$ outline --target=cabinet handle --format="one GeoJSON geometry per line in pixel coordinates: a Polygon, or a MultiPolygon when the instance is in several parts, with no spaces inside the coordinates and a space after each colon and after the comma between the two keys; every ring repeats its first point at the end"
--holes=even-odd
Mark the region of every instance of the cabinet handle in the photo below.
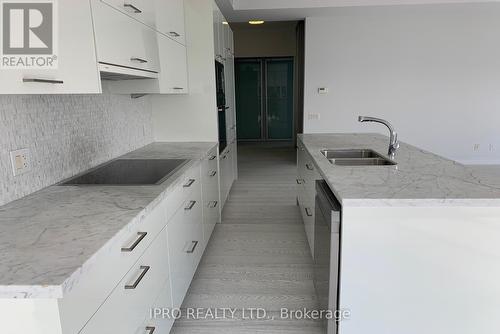
{"type": "Polygon", "coordinates": [[[297,184],[300,184],[298,185],[303,184],[303,180],[299,179],[296,179],[297,184]]]}
{"type": "Polygon", "coordinates": [[[170,31],[169,34],[170,36],[175,37],[179,37],[182,36],[178,33],[174,31],[170,31]]]}
{"type": "Polygon", "coordinates": [[[210,177],[214,177],[217,173],[217,171],[212,171],[209,175],[210,177]]]}
{"type": "Polygon", "coordinates": [[[133,244],[129,247],[122,247],[121,250],[123,252],[132,252],[138,245],[147,235],[147,232],[137,232],[138,237],[139,236],[133,244]]]}
{"type": "Polygon", "coordinates": [[[213,155],[209,157],[208,160],[212,161],[213,160],[217,158],[215,157],[217,156],[213,155]]]}
{"type": "Polygon", "coordinates": [[[147,63],[148,61],[144,59],[136,57],[132,57],[131,56],[130,61],[135,62],[143,63],[147,63]]]}
{"type": "Polygon", "coordinates": [[[177,90],[184,90],[184,88],[182,87],[172,87],[172,89],[177,90]]]}
{"type": "Polygon", "coordinates": [[[189,181],[185,184],[183,186],[184,188],[188,188],[192,186],[196,180],[194,179],[189,179],[189,181]]]}
{"type": "Polygon", "coordinates": [[[53,79],[55,80],[49,79],[29,78],[23,78],[23,82],[43,83],[58,84],[62,84],[64,83],[63,80],[59,80],[53,79]]]}
{"type": "Polygon", "coordinates": [[[155,332],[156,328],[157,327],[152,326],[148,326],[144,329],[146,329],[147,332],[148,330],[148,334],[153,334],[155,332]]]}
{"type": "Polygon", "coordinates": [[[142,271],[140,275],[135,282],[131,285],[125,285],[125,289],[136,289],[137,287],[151,267],[149,266],[140,266],[140,268],[142,271]]]}
{"type": "Polygon", "coordinates": [[[208,206],[209,208],[213,208],[217,207],[218,202],[217,201],[214,201],[210,202],[208,206]]]}
{"type": "Polygon", "coordinates": [[[314,170],[314,169],[310,164],[306,164],[306,168],[309,170],[314,170]]]}
{"type": "Polygon", "coordinates": [[[197,201],[192,200],[185,208],[186,211],[190,210],[195,206],[196,202],[197,201]]]}
{"type": "Polygon", "coordinates": [[[142,13],[142,11],[138,8],[132,4],[128,3],[125,3],[123,6],[127,8],[128,8],[132,9],[134,13],[142,13]]]}
{"type": "Polygon", "coordinates": [[[306,215],[309,217],[313,216],[313,214],[311,212],[310,208],[305,208],[306,215]]]}
{"type": "Polygon", "coordinates": [[[195,250],[199,242],[197,241],[192,241],[192,248],[186,251],[186,253],[190,254],[194,253],[195,250]]]}

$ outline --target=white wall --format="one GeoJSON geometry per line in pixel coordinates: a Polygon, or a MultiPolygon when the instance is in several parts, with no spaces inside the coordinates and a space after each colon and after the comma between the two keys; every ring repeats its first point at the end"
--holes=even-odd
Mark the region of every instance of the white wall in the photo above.
{"type": "Polygon", "coordinates": [[[356,122],[358,115],[378,116],[390,120],[399,132],[401,140],[450,158],[466,163],[500,163],[500,4],[474,4],[470,5],[431,5],[340,9],[331,17],[306,19],[305,107],[304,112],[304,133],[335,132],[380,132],[386,134],[386,129],[379,125],[356,122]],[[329,87],[329,95],[316,94],[318,87],[329,87]],[[309,119],[311,113],[320,113],[320,120],[309,119]],[[474,151],[474,144],[480,144],[479,150],[474,151]]]}
{"type": "Polygon", "coordinates": [[[285,21],[283,22],[267,22],[261,26],[250,25],[247,23],[232,23],[231,27],[234,33],[235,51],[235,57],[272,57],[295,56],[297,51],[296,40],[296,30],[297,22],[293,21],[285,21]]]}
{"type": "Polygon", "coordinates": [[[0,205],[22,197],[116,157],[148,144],[153,140],[151,125],[151,106],[148,98],[131,99],[129,95],[111,95],[107,93],[100,95],[0,95],[0,205]],[[31,149],[32,172],[14,177],[12,171],[9,152],[23,148],[31,149]]]}
{"type": "Polygon", "coordinates": [[[185,0],[186,35],[188,46],[188,52],[189,95],[169,96],[152,96],[153,120],[154,137],[156,141],[218,141],[218,130],[217,111],[215,91],[215,73],[212,1],[208,0],[185,0]]]}

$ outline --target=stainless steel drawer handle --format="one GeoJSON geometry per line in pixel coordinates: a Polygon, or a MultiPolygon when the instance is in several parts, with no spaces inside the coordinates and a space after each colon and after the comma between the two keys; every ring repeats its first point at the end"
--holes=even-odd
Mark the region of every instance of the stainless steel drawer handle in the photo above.
{"type": "Polygon", "coordinates": [[[303,184],[303,180],[299,179],[296,179],[297,184],[300,184],[298,185],[303,184]]]}
{"type": "Polygon", "coordinates": [[[63,84],[64,82],[65,81],[54,79],[48,79],[30,78],[23,78],[23,82],[43,83],[58,84],[63,84]]]}
{"type": "Polygon", "coordinates": [[[148,61],[144,59],[137,57],[132,57],[131,56],[130,61],[135,62],[143,63],[147,63],[148,61]]]}
{"type": "Polygon", "coordinates": [[[189,179],[189,181],[185,184],[182,186],[185,188],[191,187],[194,183],[196,180],[194,179],[189,179]]]}
{"type": "Polygon", "coordinates": [[[188,210],[190,210],[195,206],[196,202],[197,201],[192,200],[185,208],[186,212],[188,210]]]}
{"type": "Polygon", "coordinates": [[[152,267],[148,266],[140,266],[140,270],[142,270],[141,274],[140,275],[135,282],[131,285],[125,285],[125,289],[136,289],[139,284],[145,276],[150,269],[152,267]]]}
{"type": "Polygon", "coordinates": [[[148,326],[144,329],[146,329],[147,332],[148,330],[148,334],[153,334],[155,332],[156,328],[157,327],[152,326],[148,326]]]}
{"type": "Polygon", "coordinates": [[[194,253],[195,250],[199,242],[197,241],[192,241],[192,245],[191,249],[187,250],[186,253],[190,254],[194,253]]]}
{"type": "Polygon", "coordinates": [[[217,156],[213,155],[209,157],[208,160],[212,161],[213,160],[217,158],[215,157],[217,156]]]}
{"type": "Polygon", "coordinates": [[[172,87],[172,89],[177,90],[184,90],[184,88],[182,87],[172,87]]]}
{"type": "Polygon", "coordinates": [[[309,165],[311,164],[306,164],[306,168],[309,170],[314,170],[313,166],[309,165]]]}
{"type": "Polygon", "coordinates": [[[147,232],[137,232],[138,237],[139,236],[130,247],[122,247],[121,250],[123,252],[132,252],[147,235],[147,232]]]}
{"type": "Polygon", "coordinates": [[[306,215],[309,217],[313,216],[312,212],[311,212],[310,208],[305,208],[306,215]]]}
{"type": "Polygon", "coordinates": [[[217,207],[218,203],[218,201],[211,201],[208,206],[209,208],[213,208],[217,207]]]}
{"type": "Polygon", "coordinates": [[[125,3],[123,6],[127,8],[128,8],[132,9],[134,13],[142,13],[142,11],[138,8],[132,4],[128,3],[125,3]]]}
{"type": "Polygon", "coordinates": [[[217,171],[213,170],[215,171],[212,171],[209,175],[210,177],[214,177],[217,173],[217,171]]]}
{"type": "Polygon", "coordinates": [[[169,34],[170,36],[175,37],[179,37],[182,36],[178,33],[174,31],[170,31],[169,34]]]}

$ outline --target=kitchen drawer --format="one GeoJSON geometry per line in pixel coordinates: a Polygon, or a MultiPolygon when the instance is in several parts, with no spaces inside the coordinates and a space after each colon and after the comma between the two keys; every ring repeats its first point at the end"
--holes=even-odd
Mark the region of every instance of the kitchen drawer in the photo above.
{"type": "Polygon", "coordinates": [[[168,247],[167,243],[166,230],[163,230],[150,246],[119,283],[106,301],[93,316],[80,333],[83,334],[105,334],[109,333],[132,334],[143,333],[142,325],[146,315],[148,315],[150,308],[158,294],[159,290],[169,278],[169,270],[168,247]]]}
{"type": "Polygon", "coordinates": [[[173,306],[172,304],[171,285],[170,279],[165,282],[165,284],[159,289],[159,294],[154,302],[151,307],[152,312],[148,312],[145,320],[142,326],[140,334],[158,333],[159,334],[168,334],[173,326],[174,321],[173,317],[164,316],[163,318],[161,314],[155,315],[154,310],[157,309],[161,310],[165,309],[172,310],[173,306]]]}
{"type": "Polygon", "coordinates": [[[157,73],[160,71],[157,32],[151,28],[133,19],[119,11],[107,5],[99,0],[93,0],[92,5],[92,11],[93,15],[97,58],[100,63],[115,65],[127,68],[137,69],[157,73]]]}
{"type": "Polygon", "coordinates": [[[179,179],[174,187],[173,191],[167,195],[166,203],[167,217],[168,222],[175,214],[181,205],[185,203],[191,195],[191,193],[201,193],[201,185],[200,164],[197,164],[184,173],[179,179]]]}
{"type": "Polygon", "coordinates": [[[193,196],[179,209],[167,225],[167,232],[169,244],[169,253],[171,272],[170,278],[172,283],[172,298],[174,307],[178,307],[181,305],[194,274],[202,254],[203,233],[202,226],[202,211],[201,192],[192,192],[193,196]],[[192,202],[190,201],[195,201],[195,203],[191,208],[192,202]]]}
{"type": "Polygon", "coordinates": [[[155,17],[156,15],[154,5],[152,0],[101,0],[102,2],[107,4],[113,7],[119,11],[136,20],[156,30],[155,17]]]}
{"type": "Polygon", "coordinates": [[[73,287],[71,291],[60,300],[63,328],[72,333],[78,332],[90,318],[95,311],[106,299],[120,281],[153,241],[166,224],[164,203],[161,203],[143,217],[138,217],[138,222],[120,231],[100,252],[88,269],[84,269],[72,283],[73,287]]]}
{"type": "Polygon", "coordinates": [[[310,198],[304,198],[303,203],[301,207],[301,211],[304,223],[304,226],[311,252],[311,255],[314,256],[314,234],[315,212],[315,205],[314,198],[311,202],[310,198]]]}

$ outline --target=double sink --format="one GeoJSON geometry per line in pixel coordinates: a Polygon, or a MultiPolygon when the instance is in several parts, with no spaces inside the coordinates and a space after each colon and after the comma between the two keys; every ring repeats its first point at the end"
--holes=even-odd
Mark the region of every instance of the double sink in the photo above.
{"type": "Polygon", "coordinates": [[[333,164],[341,166],[387,166],[396,165],[396,162],[384,156],[373,150],[369,149],[338,149],[334,150],[326,149],[320,152],[333,164]]]}

